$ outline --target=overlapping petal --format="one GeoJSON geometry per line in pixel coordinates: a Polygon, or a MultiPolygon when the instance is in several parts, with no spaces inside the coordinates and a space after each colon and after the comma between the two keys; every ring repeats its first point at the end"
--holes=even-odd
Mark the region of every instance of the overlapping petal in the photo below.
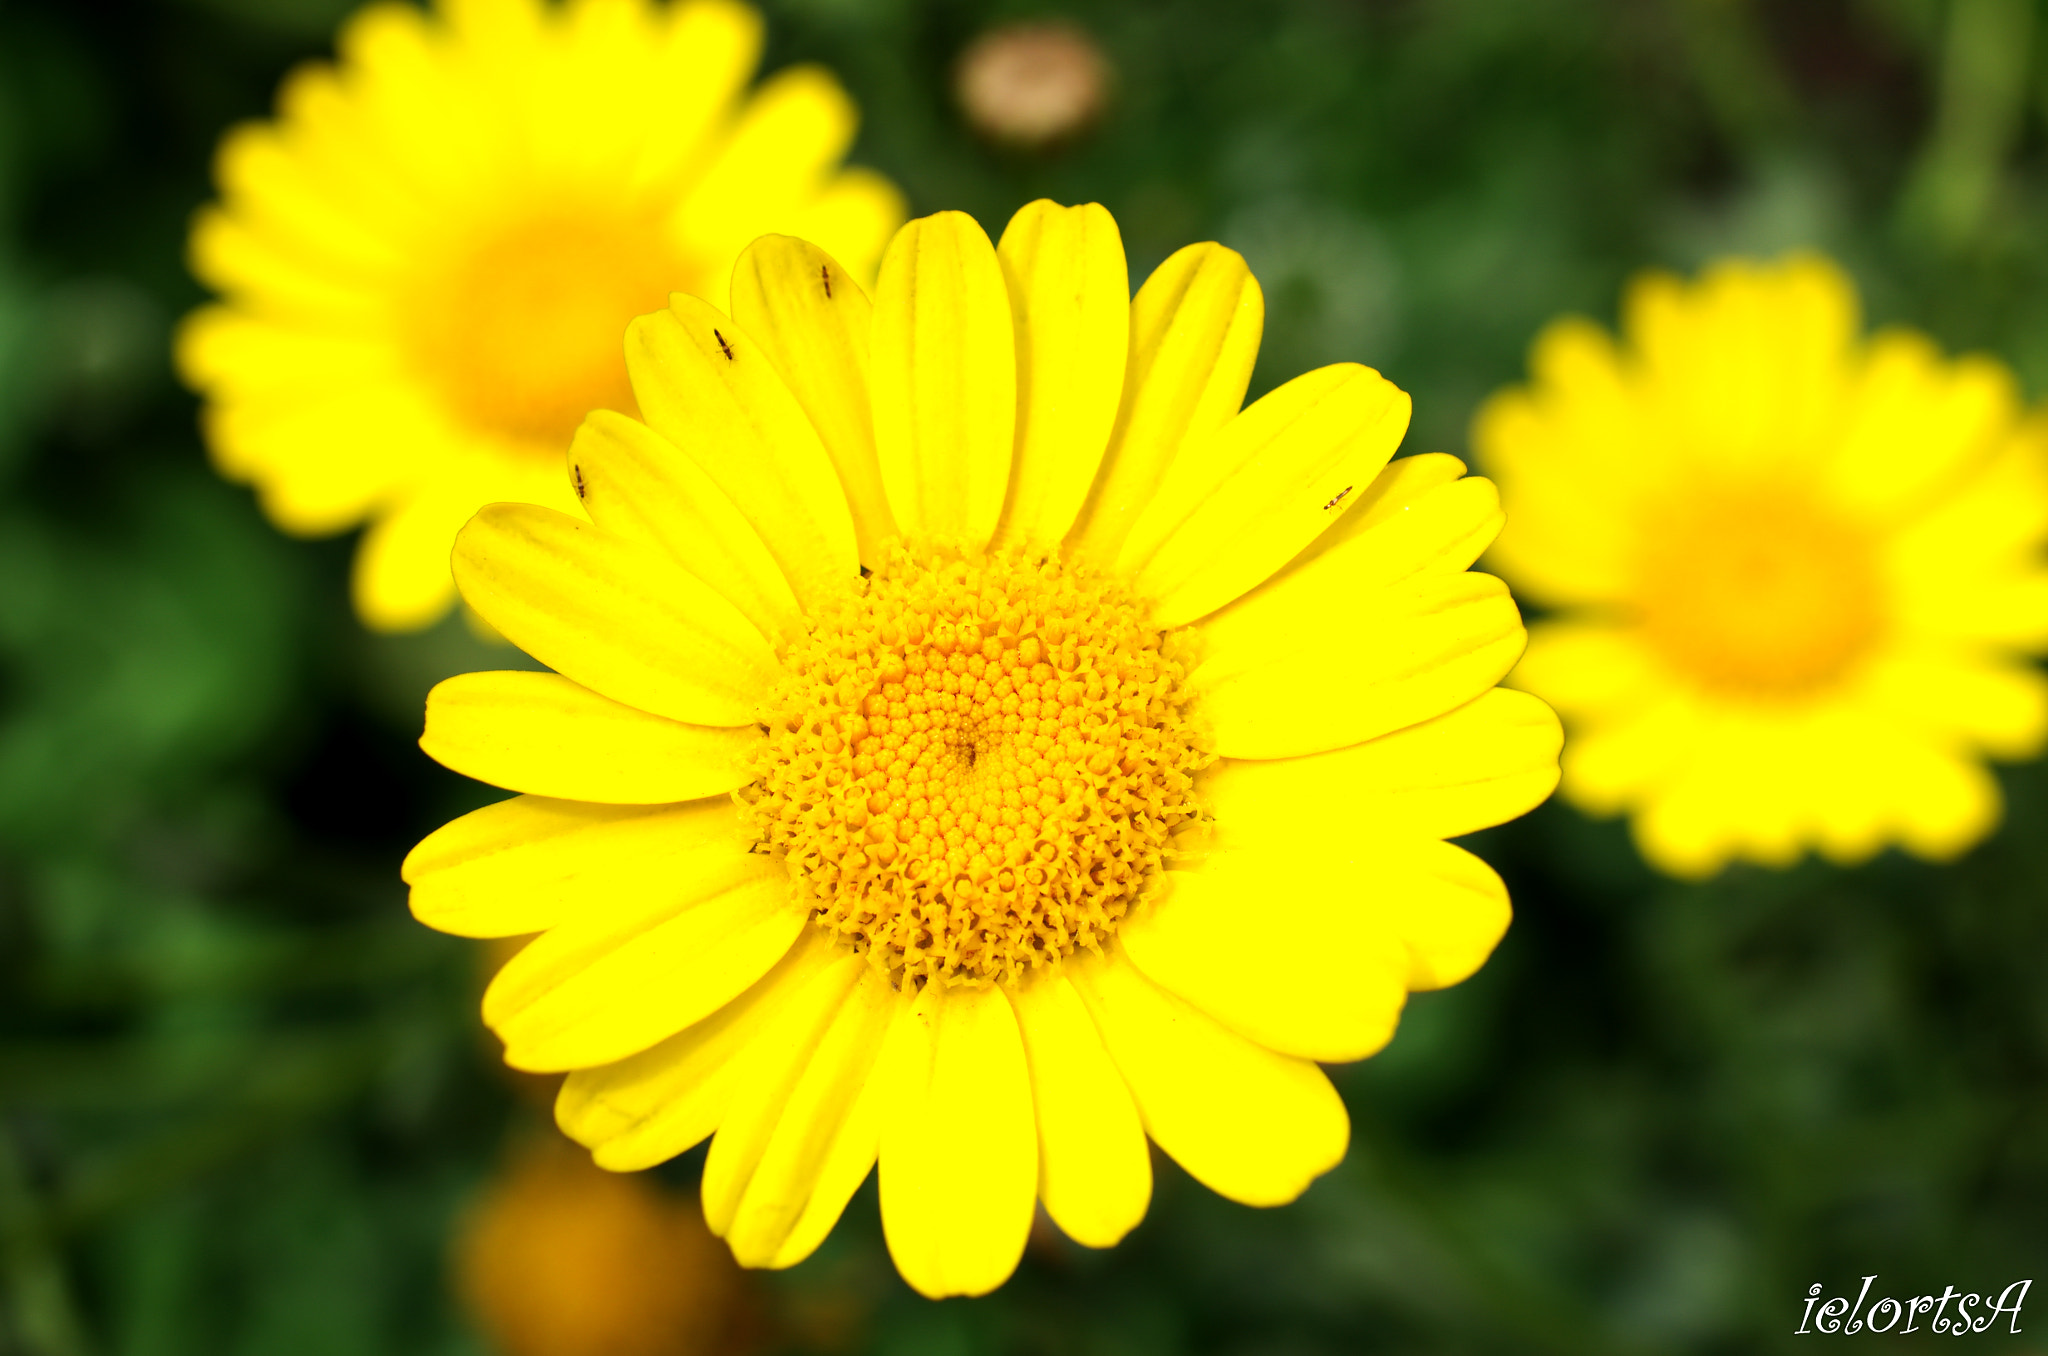
{"type": "Polygon", "coordinates": [[[850,508],[862,560],[879,560],[880,548],[897,533],[875,449],[869,390],[872,307],[865,293],[848,273],[818,247],[788,236],[766,235],[752,244],[737,265],[732,289],[733,317],[761,344],[817,432],[837,472],[850,508]]]}
{"type": "Polygon", "coordinates": [[[707,584],[682,570],[654,549],[636,547],[587,524],[543,508],[507,504],[490,506],[465,527],[455,542],[454,574],[466,600],[485,620],[535,658],[601,695],[683,723],[717,726],[749,725],[774,673],[774,652],[755,624],[707,584]]]}
{"type": "Polygon", "coordinates": [[[897,1005],[877,1072],[881,1108],[880,1187],[882,1222],[892,1257],[908,1283],[930,1298],[985,1294],[1006,1281],[1022,1255],[1032,1216],[1038,1173],[1031,1089],[1023,1042],[1010,999],[998,988],[951,988],[934,985],[897,1005]],[[971,1182],[974,1208],[961,1211],[954,1190],[971,1182]]]}
{"type": "Polygon", "coordinates": [[[808,1254],[825,1230],[803,1227],[808,1219],[834,1221],[876,1159],[879,1109],[870,1073],[899,1004],[886,976],[850,952],[824,968],[777,1013],[773,1023],[748,1048],[706,1164],[702,1190],[706,1221],[745,1266],[789,1265],[808,1254]],[[804,1235],[794,1250],[788,1245],[801,1228],[804,1235]]]}
{"type": "Polygon", "coordinates": [[[821,933],[801,937],[767,973],[739,996],[705,1018],[637,1054],[615,1062],[576,1069],[565,1079],[556,1104],[556,1119],[564,1132],[592,1149],[597,1164],[618,1172],[652,1167],[708,1139],[723,1120],[735,1090],[743,1056],[755,1040],[812,980],[841,957],[821,933]]]}
{"type": "Polygon", "coordinates": [[[506,1043],[508,1063],[535,1071],[556,1071],[607,1063],[637,1053],[717,1010],[757,981],[786,953],[803,928],[806,913],[791,900],[782,863],[748,852],[730,804],[712,801],[682,811],[659,852],[643,853],[642,871],[659,862],[660,874],[604,905],[565,919],[531,943],[501,969],[484,997],[484,1018],[506,1043]]]}
{"type": "Polygon", "coordinates": [[[1223,845],[1285,851],[1303,843],[1455,837],[1515,818],[1542,802],[1557,785],[1562,731],[1557,717],[1546,704],[1524,693],[1497,687],[1442,715],[1362,743],[1319,754],[1270,760],[1223,758],[1203,773],[1200,792],[1216,821],[1215,833],[1223,845]]]}
{"type": "Polygon", "coordinates": [[[1123,246],[1115,222],[1098,203],[1064,209],[1041,199],[1015,214],[998,245],[1016,332],[1017,390],[1016,432],[1010,486],[997,538],[999,544],[1030,543],[1052,546],[1065,537],[1096,478],[1122,395],[1130,330],[1130,298],[1123,246]]]}
{"type": "Polygon", "coordinates": [[[610,805],[522,795],[469,813],[428,836],[405,859],[401,875],[411,887],[411,906],[416,918],[439,930],[470,937],[514,937],[540,931],[609,906],[613,896],[661,884],[665,853],[678,841],[690,842],[694,807],[610,805]]]}
{"type": "Polygon", "coordinates": [[[707,584],[770,638],[800,627],[803,613],[788,579],[750,520],[699,466],[646,424],[608,411],[596,411],[580,427],[570,450],[570,477],[581,509],[607,533],[661,550],[688,573],[707,584]]]}
{"type": "Polygon", "coordinates": [[[1263,295],[1241,256],[1218,244],[1186,246],[1159,265],[1130,304],[1130,343],[1119,410],[1104,461],[1075,527],[1076,548],[1112,563],[1184,444],[1214,431],[1238,413],[1253,369],[1264,323],[1263,295]]]}
{"type": "Polygon", "coordinates": [[[1015,340],[1003,272],[993,247],[978,224],[960,212],[944,212],[909,223],[896,237],[884,258],[878,283],[871,344],[871,398],[877,454],[895,520],[906,533],[980,546],[992,537],[1009,486],[1017,403],[1015,340]]]}
{"type": "Polygon", "coordinates": [[[1408,396],[1369,368],[1340,364],[1294,379],[1200,440],[1185,445],[1138,516],[1117,557],[1117,568],[1155,601],[1155,619],[1162,627],[1178,626],[1205,616],[1252,589],[1304,548],[1350,506],[1349,497],[1379,474],[1406,432],[1411,405],[1408,396]]]}
{"type": "Polygon", "coordinates": [[[1340,1098],[1316,1063],[1274,1052],[1233,1032],[1152,982],[1113,948],[1105,958],[1082,954],[1069,961],[1067,971],[1102,1035],[1103,1042],[1131,1090],[1149,1135],[1195,1178],[1221,1194],[1246,1204],[1275,1206],[1296,1199],[1312,1180],[1340,1162],[1348,1142],[1349,1121],[1340,1098]]]}
{"type": "Polygon", "coordinates": [[[1034,978],[1012,996],[1029,1066],[1038,1140],[1039,1196],[1052,1219],[1073,1239],[1090,1247],[1111,1247],[1140,1222],[1150,1201],[1152,1176],[1144,1129],[1129,1090],[1109,1057],[1083,1002],[1065,974],[1054,972],[1034,978]]]}
{"type": "Polygon", "coordinates": [[[658,804],[691,800],[733,790],[751,778],[750,760],[762,741],[755,727],[726,728],[689,725],[659,717],[613,701],[556,674],[514,671],[465,674],[442,682],[429,694],[422,748],[443,765],[483,782],[520,792],[597,803],[658,804]]]}
{"type": "Polygon", "coordinates": [[[728,317],[697,298],[678,295],[669,310],[640,318],[626,332],[626,362],[645,421],[710,477],[752,525],[792,586],[807,605],[842,588],[859,570],[852,518],[836,473],[809,419],[778,373],[766,349],[728,317]]]}

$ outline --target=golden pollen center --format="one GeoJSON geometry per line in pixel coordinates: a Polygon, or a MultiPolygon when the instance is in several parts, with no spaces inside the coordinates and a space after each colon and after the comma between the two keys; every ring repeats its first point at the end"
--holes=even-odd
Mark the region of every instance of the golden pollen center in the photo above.
{"type": "Polygon", "coordinates": [[[411,338],[419,369],[431,375],[453,413],[466,424],[559,455],[586,414],[599,407],[637,414],[624,366],[622,337],[630,319],[665,307],[669,293],[697,286],[697,272],[672,246],[658,217],[595,210],[539,213],[466,245],[437,261],[416,296],[411,338]]]}
{"type": "Polygon", "coordinates": [[[1032,968],[1104,943],[1161,865],[1175,830],[1194,814],[1193,774],[1205,759],[1189,720],[1176,639],[1149,624],[1149,611],[1109,576],[1076,563],[1013,552],[974,554],[892,545],[858,592],[826,610],[809,632],[789,642],[758,781],[741,793],[761,843],[785,855],[819,922],[902,984],[1015,982],[1032,968]]]}
{"type": "Polygon", "coordinates": [[[1829,512],[1796,485],[1712,487],[1670,502],[1648,516],[1638,562],[1640,616],[1648,639],[1671,663],[1711,687],[1733,695],[1762,699],[1795,698],[1839,679],[1877,641],[1883,622],[1874,546],[1867,532],[1829,512]]]}

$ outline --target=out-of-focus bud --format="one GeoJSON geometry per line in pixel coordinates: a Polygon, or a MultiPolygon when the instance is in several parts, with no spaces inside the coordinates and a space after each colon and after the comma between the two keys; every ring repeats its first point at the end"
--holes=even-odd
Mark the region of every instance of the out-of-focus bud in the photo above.
{"type": "Polygon", "coordinates": [[[983,136],[1004,144],[1031,149],[1047,148],[1070,140],[1094,124],[1106,107],[1111,73],[1102,51],[1086,33],[1061,21],[1034,21],[1001,26],[985,33],[963,52],[956,70],[956,94],[970,124],[983,136]]]}
{"type": "Polygon", "coordinates": [[[552,1136],[521,1149],[473,1212],[456,1239],[455,1280],[474,1320],[502,1356],[736,1356],[759,1347],[760,1317],[752,1287],[723,1244],[709,1233],[696,1201],[667,1192],[644,1174],[620,1175],[597,1169],[583,1152],[552,1136]]]}

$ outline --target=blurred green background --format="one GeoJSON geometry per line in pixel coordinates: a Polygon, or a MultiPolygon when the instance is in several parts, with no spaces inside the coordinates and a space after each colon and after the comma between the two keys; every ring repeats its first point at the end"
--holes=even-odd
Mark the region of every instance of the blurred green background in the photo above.
{"type": "MultiPolygon", "coordinates": [[[[338,0],[0,1],[0,1351],[35,1356],[354,1356],[485,1352],[447,1288],[447,1232],[534,1110],[498,1071],[473,1016],[483,965],[474,947],[412,924],[395,868],[419,835],[492,795],[432,766],[413,746],[424,688],[441,673],[498,663],[456,621],[421,638],[370,638],[346,608],[348,541],[290,542],[208,469],[165,352],[171,324],[201,297],[181,258],[219,132],[267,109],[282,72],[328,51],[338,0]]],[[[895,1280],[882,1251],[870,1183],[819,1257],[763,1284],[773,1312],[836,1304],[852,1321],[772,1340],[899,1356],[1017,1353],[1736,1353],[1792,1348],[1807,1286],[1906,1294],[1993,1289],[2036,1273],[2048,1242],[2048,776],[2008,769],[2009,822],[1991,842],[1946,870],[1890,855],[1861,870],[1735,871],[1706,886],[1663,882],[1639,864],[1622,830],[1553,805],[1476,843],[1510,880],[1518,921],[1476,980],[1417,1000],[1388,1053],[1336,1074],[1356,1125],[1350,1158],[1289,1209],[1259,1212],[1220,1201],[1164,1163],[1151,1217],[1113,1253],[1043,1245],[993,1299],[926,1304],[895,1280]]],[[[1619,287],[1637,268],[1818,246],[1856,273],[1872,316],[2006,356],[2034,396],[2048,390],[2048,20],[2027,0],[1158,0],[1074,7],[921,0],[774,0],[768,66],[818,58],[838,70],[866,112],[855,158],[895,176],[918,211],[965,207],[994,232],[1029,197],[1105,202],[1122,223],[1136,279],[1182,242],[1217,237],[1247,253],[1271,305],[1254,394],[1313,364],[1359,358],[1416,395],[1410,450],[1461,450],[1475,403],[1519,374],[1528,339],[1561,310],[1611,319],[1619,287]],[[949,91],[952,62],[990,24],[1064,13],[1099,40],[1116,74],[1108,116],[1057,154],[993,150],[966,129],[949,91]]],[[[1880,1351],[1948,1339],[1846,1338],[1880,1351]]],[[[692,1181],[701,1153],[664,1171],[692,1181]]]]}

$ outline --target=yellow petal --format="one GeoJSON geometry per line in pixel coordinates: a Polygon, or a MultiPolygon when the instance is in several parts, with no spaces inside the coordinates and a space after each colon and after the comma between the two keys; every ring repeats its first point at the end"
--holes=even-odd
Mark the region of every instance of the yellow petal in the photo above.
{"type": "Polygon", "coordinates": [[[456,585],[449,569],[449,551],[458,531],[476,510],[475,499],[451,486],[433,486],[406,498],[372,524],[357,547],[351,588],[357,614],[370,629],[387,633],[419,630],[443,617],[456,600],[456,585]]]}
{"type": "Polygon", "coordinates": [[[1979,761],[1946,749],[1924,746],[1920,757],[1893,763],[1898,775],[1900,836],[1908,851],[1935,862],[1951,861],[1981,841],[1998,825],[2003,807],[1999,784],[1979,761]]]}
{"type": "Polygon", "coordinates": [[[288,240],[273,239],[260,225],[210,205],[196,214],[188,247],[189,263],[194,275],[224,294],[262,296],[268,313],[279,320],[368,328],[375,289],[364,286],[361,278],[322,268],[318,260],[301,259],[288,240]]]}
{"type": "Polygon", "coordinates": [[[1569,718],[1638,709],[1670,695],[1675,687],[1673,676],[1646,645],[1638,628],[1615,622],[1545,620],[1531,627],[1527,650],[1512,672],[1513,685],[1535,694],[1569,718]]]}
{"type": "Polygon", "coordinates": [[[1000,543],[1054,545],[1067,535],[1094,481],[1119,407],[1130,340],[1130,292],[1123,245],[1114,219],[1099,203],[1067,208],[1042,199],[1023,207],[1011,220],[998,245],[1014,321],[1017,368],[1017,419],[1010,489],[997,536],[1000,543]]]}
{"type": "Polygon", "coordinates": [[[748,102],[712,162],[706,167],[675,215],[690,253],[699,258],[733,259],[746,244],[767,231],[781,227],[813,197],[852,141],[858,119],[857,110],[835,77],[822,67],[806,64],[785,68],[763,82],[748,102]]]}
{"type": "Polygon", "coordinates": [[[907,217],[907,203],[901,190],[884,175],[857,166],[842,170],[824,186],[815,199],[798,213],[787,228],[790,234],[812,243],[843,265],[865,287],[873,284],[885,247],[907,217]]]}
{"type": "Polygon", "coordinates": [[[995,528],[1008,487],[1016,413],[1016,357],[1006,284],[994,250],[980,226],[962,212],[943,212],[907,223],[891,243],[881,268],[873,323],[871,389],[876,449],[895,520],[906,533],[956,539],[971,548],[986,544],[995,528]]]}
{"type": "Polygon", "coordinates": [[[565,1133],[593,1150],[596,1163],[612,1171],[637,1171],[670,1159],[708,1138],[725,1118],[749,1044],[802,992],[816,974],[835,963],[844,953],[820,931],[812,928],[760,980],[718,1011],[642,1052],[620,1061],[569,1073],[556,1102],[556,1120],[565,1133]]]}
{"type": "Polygon", "coordinates": [[[779,860],[746,852],[732,805],[719,801],[698,803],[687,834],[666,857],[642,854],[638,888],[618,891],[608,904],[569,918],[523,949],[499,973],[484,996],[484,1019],[505,1041],[507,1062],[518,1068],[545,1073],[610,1062],[638,1052],[713,1012],[754,983],[784,955],[805,924],[805,910],[794,901],[786,870],[779,860]]]}
{"type": "Polygon", "coordinates": [[[1903,729],[1920,729],[1973,746],[2002,759],[2023,759],[2037,755],[2048,732],[2048,683],[2035,665],[1942,648],[1908,649],[1902,647],[1874,661],[1864,684],[1863,699],[1883,712],[1889,722],[1903,729]]]}
{"type": "MultiPolygon", "coordinates": [[[[636,130],[645,138],[627,182],[637,189],[666,182],[702,154],[705,141],[743,91],[759,60],[763,25],[759,11],[733,0],[685,0],[650,15],[661,25],[661,49],[654,54],[659,118],[649,118],[636,130]]],[[[600,58],[591,62],[596,80],[617,86],[619,62],[600,58]]],[[[636,18],[646,11],[631,5],[636,18]]]]}
{"type": "Polygon", "coordinates": [[[733,318],[762,346],[817,431],[837,473],[851,511],[861,560],[880,561],[882,543],[897,535],[875,450],[869,395],[869,347],[872,307],[866,294],[841,266],[816,245],[785,235],[766,235],[753,243],[736,264],[732,289],[733,318]]]}
{"type": "Polygon", "coordinates": [[[767,636],[779,636],[802,626],[802,611],[787,579],[751,523],[700,467],[650,427],[612,411],[594,411],[578,429],[570,451],[570,473],[583,509],[600,528],[618,537],[662,550],[687,572],[711,586],[767,636]]]}
{"type": "Polygon", "coordinates": [[[1525,641],[1519,616],[1501,581],[1470,572],[1421,576],[1400,586],[1357,596],[1346,592],[1341,570],[1322,568],[1339,557],[1334,552],[1288,580],[1288,586],[1243,609],[1219,616],[1199,629],[1208,653],[1188,679],[1204,718],[1211,722],[1219,755],[1243,758],[1284,758],[1344,747],[1435,717],[1469,701],[1498,681],[1514,663],[1525,641]]]}
{"type": "Polygon", "coordinates": [[[1408,396],[1369,368],[1344,363],[1304,375],[1266,396],[1215,432],[1184,448],[1139,516],[1118,557],[1118,570],[1135,576],[1138,589],[1156,599],[1155,618],[1160,626],[1184,625],[1215,610],[1267,579],[1351,507],[1352,496],[1375,479],[1406,433],[1411,403],[1408,396]]]}
{"type": "Polygon", "coordinates": [[[1314,545],[1316,550],[1383,523],[1409,509],[1435,489],[1465,476],[1467,469],[1463,462],[1449,454],[1432,452],[1393,459],[1360,495],[1360,502],[1314,545]]]}
{"type": "Polygon", "coordinates": [[[1512,916],[1507,891],[1499,876],[1481,859],[1454,844],[1432,841],[1399,851],[1377,850],[1377,879],[1373,907],[1409,951],[1408,987],[1412,991],[1436,989],[1459,983],[1480,968],[1504,935],[1512,916]]]}
{"type": "Polygon", "coordinates": [[[890,1252],[906,1282],[928,1298],[985,1294],[1004,1283],[1019,1262],[1032,1219],[1037,1179],[1037,1154],[1031,1089],[1021,1036],[1012,1006],[999,988],[951,988],[931,984],[915,1000],[898,1005],[882,1057],[881,1214],[890,1252]]]}
{"type": "Polygon", "coordinates": [[[1053,1221],[1076,1242],[1099,1249],[1113,1246],[1142,1219],[1150,1200],[1152,1177],[1144,1130],[1130,1093],[1108,1055],[1084,1005],[1063,974],[1055,971],[1032,978],[1012,995],[1029,1067],[1039,1143],[1039,1195],[1053,1221]]]}
{"type": "Polygon", "coordinates": [[[699,466],[749,520],[801,600],[807,603],[844,589],[859,574],[854,532],[845,494],[816,431],[759,342],[729,318],[700,299],[677,294],[668,310],[634,320],[626,332],[626,360],[635,396],[647,423],[699,466]]]}
{"type": "Polygon", "coordinates": [[[1340,552],[1349,559],[1344,567],[1358,583],[1390,584],[1426,571],[1457,571],[1469,568],[1499,532],[1504,520],[1495,485],[1481,477],[1457,478],[1463,465],[1445,454],[1426,454],[1394,460],[1362,491],[1358,505],[1318,537],[1280,572],[1231,607],[1243,607],[1315,561],[1340,552]]]}
{"type": "Polygon", "coordinates": [[[1636,281],[1623,302],[1625,329],[1633,342],[1636,379],[1653,408],[1669,456],[1720,474],[1770,473],[1831,443],[1840,423],[1859,317],[1854,286],[1838,266],[1815,255],[1797,255],[1772,264],[1736,259],[1713,264],[1691,285],[1665,274],[1650,274],[1636,281]]]}
{"type": "Polygon", "coordinates": [[[878,1141],[876,1108],[866,1095],[872,1071],[896,1008],[897,996],[884,975],[863,957],[844,952],[842,960],[822,973],[748,1049],[730,1106],[711,1147],[703,1178],[704,1215],[713,1232],[725,1237],[742,1266],[776,1265],[805,1215],[823,1219],[820,1240],[876,1159],[878,1141]]]}
{"type": "Polygon", "coordinates": [[[682,724],[616,703],[553,673],[506,671],[469,673],[445,680],[429,692],[422,748],[430,757],[457,772],[506,789],[563,799],[622,804],[664,804],[715,795],[750,781],[749,763],[762,738],[755,727],[718,728],[682,724]]]}
{"type": "Polygon", "coordinates": [[[758,629],[715,590],[650,549],[638,547],[552,510],[521,504],[493,504],[478,514],[456,539],[453,568],[465,599],[488,622],[525,652],[586,687],[644,711],[692,724],[732,726],[750,724],[774,674],[774,654],[758,629]]]}
{"type": "Polygon", "coordinates": [[[1919,515],[1884,541],[1885,567],[1893,588],[1892,610],[1902,631],[2035,651],[2048,647],[2048,573],[2040,565],[2041,546],[2048,530],[2048,423],[2038,416],[2015,429],[1995,456],[1941,497],[1919,505],[1919,515]]]}
{"type": "Polygon", "coordinates": [[[1159,265],[1131,303],[1129,349],[1119,411],[1100,473],[1078,518],[1075,540],[1099,561],[1113,561],[1141,511],[1150,502],[1184,443],[1216,430],[1238,412],[1255,363],[1263,325],[1263,295],[1240,255],[1216,243],[1185,246],[1159,265]]]}
{"type": "Polygon", "coordinates": [[[411,909],[422,922],[441,931],[469,937],[511,937],[540,931],[608,903],[615,890],[634,886],[640,855],[690,835],[691,810],[600,805],[523,795],[485,807],[452,821],[420,842],[405,859],[401,876],[411,887],[411,909]]]}
{"type": "Polygon", "coordinates": [[[289,241],[299,256],[317,261],[322,270],[349,279],[389,276],[403,266],[403,256],[379,220],[364,218],[348,201],[336,197],[337,185],[320,174],[317,162],[298,152],[290,137],[294,129],[273,123],[243,123],[224,135],[215,158],[214,175],[237,217],[252,224],[270,238],[289,241]]]}
{"type": "Polygon", "coordinates": [[[1347,1147],[1349,1127],[1344,1105],[1320,1068],[1312,1062],[1275,1053],[1238,1035],[1148,980],[1115,946],[1101,958],[1084,952],[1066,968],[1136,1101],[1148,1134],[1191,1175],[1222,1195],[1249,1205],[1280,1205],[1297,1198],[1315,1178],[1339,1163],[1347,1147]]]}
{"type": "Polygon", "coordinates": [[[1562,732],[1557,716],[1543,702],[1524,693],[1497,687],[1441,716],[1334,752],[1272,760],[1221,759],[1199,775],[1200,798],[1213,814],[1218,842],[1231,846],[1278,849],[1303,842],[1341,842],[1357,838],[1450,838],[1513,819],[1540,804],[1557,786],[1562,732]]]}
{"type": "Polygon", "coordinates": [[[1912,332],[1888,331],[1874,336],[1867,348],[1856,391],[1845,400],[1845,415],[1824,468],[1832,499],[1869,520],[1916,515],[1962,475],[1983,464],[2009,432],[2019,414],[2019,395],[2011,370],[1998,360],[1978,354],[1947,361],[1928,338],[1912,332]]]}
{"type": "Polygon", "coordinates": [[[1126,955],[1148,978],[1259,1045],[1288,1055],[1328,1062],[1357,1060],[1377,1052],[1392,1036],[1406,995],[1410,956],[1385,915],[1387,885],[1372,852],[1320,844],[1315,849],[1214,853],[1201,869],[1167,871],[1162,894],[1123,922],[1118,934],[1126,955]]]}

